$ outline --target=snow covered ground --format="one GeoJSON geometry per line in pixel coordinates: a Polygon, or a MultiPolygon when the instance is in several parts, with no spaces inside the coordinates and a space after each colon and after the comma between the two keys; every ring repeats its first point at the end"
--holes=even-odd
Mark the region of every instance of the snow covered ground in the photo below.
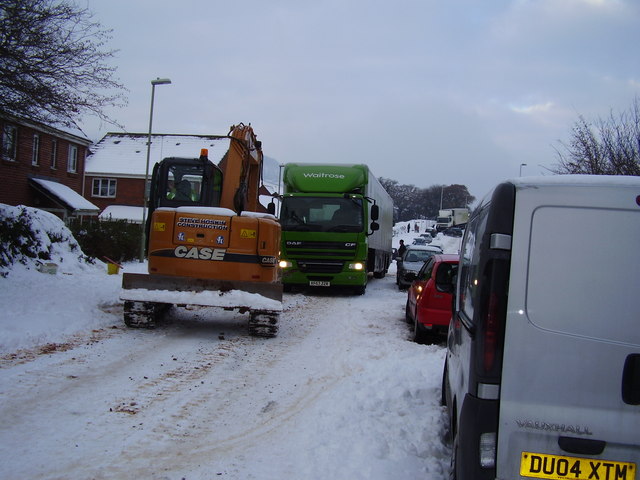
{"type": "MultiPolygon", "coordinates": [[[[270,340],[247,336],[247,315],[207,308],[173,309],[158,330],[132,330],[124,328],[119,293],[122,274],[108,275],[105,264],[88,265],[77,261],[77,253],[56,250],[57,273],[53,276],[19,264],[0,283],[0,478],[59,479],[206,479],[222,477],[237,479],[447,479],[450,453],[444,440],[446,411],[439,405],[441,375],[445,351],[442,345],[422,346],[408,341],[409,330],[404,321],[405,293],[395,287],[395,263],[385,278],[371,281],[364,296],[286,294],[279,337],[270,340]]],[[[403,238],[407,244],[417,235],[399,224],[394,246],[403,238]]],[[[438,237],[446,252],[456,252],[460,239],[438,237]]],[[[125,271],[145,271],[146,264],[124,264],[125,271]]]]}

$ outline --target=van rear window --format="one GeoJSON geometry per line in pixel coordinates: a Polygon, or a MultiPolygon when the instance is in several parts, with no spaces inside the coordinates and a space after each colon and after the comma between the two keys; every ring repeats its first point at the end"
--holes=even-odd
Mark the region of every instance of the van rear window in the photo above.
{"type": "Polygon", "coordinates": [[[465,238],[461,247],[458,275],[459,276],[458,303],[459,310],[464,314],[467,321],[471,323],[474,318],[474,301],[479,291],[480,273],[479,269],[481,242],[480,242],[486,230],[489,208],[485,208],[478,214],[473,216],[468,224],[465,238]]]}
{"type": "Polygon", "coordinates": [[[528,276],[526,306],[528,318],[538,327],[556,332],[640,345],[640,239],[640,211],[604,210],[558,207],[540,207],[533,214],[528,265],[528,276]]]}

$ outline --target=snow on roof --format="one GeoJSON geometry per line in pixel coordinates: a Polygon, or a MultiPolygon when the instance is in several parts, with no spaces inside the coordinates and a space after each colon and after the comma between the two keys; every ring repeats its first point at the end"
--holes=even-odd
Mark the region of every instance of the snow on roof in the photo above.
{"type": "MultiPolygon", "coordinates": [[[[126,220],[137,223],[142,223],[142,207],[121,205],[110,205],[99,216],[99,220],[126,220]]],[[[235,212],[229,209],[218,207],[183,206],[175,208],[165,207],[158,208],[157,211],[165,210],[176,211],[182,213],[204,214],[224,216],[236,216],[235,212]]],[[[243,211],[241,215],[246,217],[267,218],[277,219],[272,215],[264,213],[243,211]]]]}
{"type": "Polygon", "coordinates": [[[259,212],[244,211],[240,213],[242,217],[255,218],[264,218],[268,219],[277,220],[276,216],[271,214],[259,212]]]}
{"type": "Polygon", "coordinates": [[[181,206],[174,209],[170,208],[167,210],[174,210],[179,213],[187,214],[191,213],[192,214],[213,215],[222,216],[236,216],[236,212],[232,210],[227,208],[217,207],[193,206],[181,206]]]}
{"type": "MultiPolygon", "coordinates": [[[[86,160],[85,172],[89,175],[104,174],[126,176],[145,176],[146,167],[148,134],[130,133],[107,133],[92,149],[93,153],[86,160]]],[[[156,134],[151,136],[151,144],[149,164],[149,174],[151,174],[154,164],[168,157],[199,158],[202,147],[208,149],[208,158],[217,165],[229,148],[230,138],[225,136],[213,135],[178,135],[156,134]]]]}
{"type": "Polygon", "coordinates": [[[127,220],[136,223],[142,223],[143,213],[143,207],[137,206],[116,205],[112,205],[105,208],[99,216],[99,220],[127,220]]]}
{"type": "Polygon", "coordinates": [[[74,210],[85,212],[99,212],[99,208],[66,185],[53,181],[46,180],[38,178],[31,178],[31,180],[39,185],[74,210]]]}
{"type": "Polygon", "coordinates": [[[569,175],[536,176],[520,177],[508,180],[510,182],[519,187],[540,186],[568,185],[577,186],[626,186],[637,187],[640,183],[640,177],[636,176],[625,176],[619,175],[615,176],[599,175],[570,174],[569,175]]]}

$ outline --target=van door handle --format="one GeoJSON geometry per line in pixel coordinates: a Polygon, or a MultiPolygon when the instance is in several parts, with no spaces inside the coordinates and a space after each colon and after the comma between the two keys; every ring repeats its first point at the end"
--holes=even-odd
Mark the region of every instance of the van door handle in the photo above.
{"type": "Polygon", "coordinates": [[[640,405],[640,354],[635,353],[627,356],[624,367],[622,378],[622,398],[625,403],[632,405],[640,405]]]}
{"type": "Polygon", "coordinates": [[[571,437],[561,436],[558,439],[558,444],[561,449],[569,453],[587,455],[598,455],[602,453],[606,445],[605,441],[571,437]]]}

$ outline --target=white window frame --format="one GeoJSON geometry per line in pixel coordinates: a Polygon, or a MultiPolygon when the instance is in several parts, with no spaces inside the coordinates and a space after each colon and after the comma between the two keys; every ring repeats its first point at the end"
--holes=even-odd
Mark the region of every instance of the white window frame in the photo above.
{"type": "Polygon", "coordinates": [[[17,161],[18,128],[14,125],[10,124],[4,124],[2,131],[2,150],[1,155],[3,160],[15,162],[17,161]]]}
{"type": "Polygon", "coordinates": [[[68,150],[68,154],[67,171],[70,173],[77,173],[78,169],[78,147],[73,144],[69,144],[68,150]]]}
{"type": "Polygon", "coordinates": [[[51,169],[57,169],[57,157],[58,143],[57,139],[52,139],[51,142],[51,152],[50,163],[51,169]]]}
{"type": "Polygon", "coordinates": [[[34,134],[33,136],[32,151],[32,158],[31,162],[32,166],[39,166],[40,146],[40,135],[38,134],[34,134]]]}
{"type": "Polygon", "coordinates": [[[92,182],[92,197],[103,198],[115,198],[117,194],[117,179],[109,178],[94,178],[92,182]]]}

